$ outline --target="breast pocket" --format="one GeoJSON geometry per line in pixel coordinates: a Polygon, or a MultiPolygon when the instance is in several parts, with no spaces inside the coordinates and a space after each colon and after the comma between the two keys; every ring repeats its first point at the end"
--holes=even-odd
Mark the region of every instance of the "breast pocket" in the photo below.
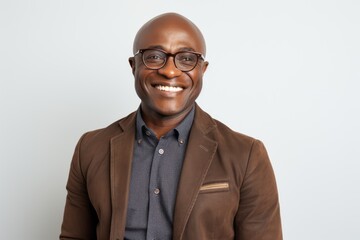
{"type": "Polygon", "coordinates": [[[197,233],[199,237],[195,239],[234,239],[234,217],[237,211],[238,203],[238,198],[236,193],[233,183],[226,180],[214,180],[216,181],[206,182],[200,187],[199,194],[190,216],[187,226],[192,234],[197,233]]]}

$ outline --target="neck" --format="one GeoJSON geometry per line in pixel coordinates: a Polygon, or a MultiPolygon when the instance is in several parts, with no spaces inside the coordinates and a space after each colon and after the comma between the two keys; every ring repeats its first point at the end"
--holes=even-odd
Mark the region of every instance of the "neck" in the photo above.
{"type": "Polygon", "coordinates": [[[152,129],[152,130],[156,135],[158,139],[163,136],[171,130],[173,129],[181,123],[191,110],[192,106],[190,108],[185,111],[180,113],[180,114],[168,116],[166,115],[162,115],[156,112],[152,111],[146,111],[146,109],[141,108],[142,117],[147,126],[152,129]]]}

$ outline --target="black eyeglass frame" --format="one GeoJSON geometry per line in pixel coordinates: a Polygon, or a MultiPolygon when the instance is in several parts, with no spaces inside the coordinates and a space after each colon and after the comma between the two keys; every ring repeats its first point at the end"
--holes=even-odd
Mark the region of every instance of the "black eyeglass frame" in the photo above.
{"type": "Polygon", "coordinates": [[[204,61],[205,61],[205,57],[201,53],[192,51],[180,51],[173,54],[174,53],[169,53],[161,49],[152,48],[149,48],[145,49],[139,49],[134,55],[134,57],[139,54],[141,53],[142,55],[141,59],[142,59],[143,64],[148,68],[152,70],[158,70],[164,67],[166,64],[169,58],[169,57],[173,57],[173,61],[176,68],[183,72],[188,72],[193,70],[197,65],[200,59],[204,61]],[[153,68],[155,67],[149,67],[145,62],[143,53],[148,50],[154,50],[159,51],[165,54],[166,56],[166,58],[163,64],[159,67],[153,68]],[[194,65],[191,69],[185,71],[178,68],[178,67],[175,60],[176,59],[176,55],[182,53],[191,53],[196,55],[197,57],[196,63],[194,65]]]}

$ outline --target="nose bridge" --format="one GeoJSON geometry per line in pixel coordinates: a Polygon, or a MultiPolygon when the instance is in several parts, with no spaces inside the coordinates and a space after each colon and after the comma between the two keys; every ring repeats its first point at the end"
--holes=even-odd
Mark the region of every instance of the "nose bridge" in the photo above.
{"type": "Polygon", "coordinates": [[[181,75],[182,71],[177,68],[175,64],[175,55],[173,54],[168,54],[167,56],[167,60],[164,66],[158,70],[159,73],[166,76],[168,78],[172,78],[181,75]]]}

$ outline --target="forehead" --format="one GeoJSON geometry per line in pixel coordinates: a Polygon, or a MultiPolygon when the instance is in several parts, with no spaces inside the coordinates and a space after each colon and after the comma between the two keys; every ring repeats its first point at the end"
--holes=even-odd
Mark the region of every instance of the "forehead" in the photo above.
{"type": "Polygon", "coordinates": [[[137,34],[134,43],[134,53],[140,49],[152,47],[156,46],[162,48],[167,51],[172,52],[182,50],[184,49],[191,50],[203,53],[205,55],[206,50],[205,46],[205,42],[201,33],[195,25],[189,21],[182,19],[175,19],[171,18],[166,19],[158,19],[149,22],[142,27],[137,34]]]}

